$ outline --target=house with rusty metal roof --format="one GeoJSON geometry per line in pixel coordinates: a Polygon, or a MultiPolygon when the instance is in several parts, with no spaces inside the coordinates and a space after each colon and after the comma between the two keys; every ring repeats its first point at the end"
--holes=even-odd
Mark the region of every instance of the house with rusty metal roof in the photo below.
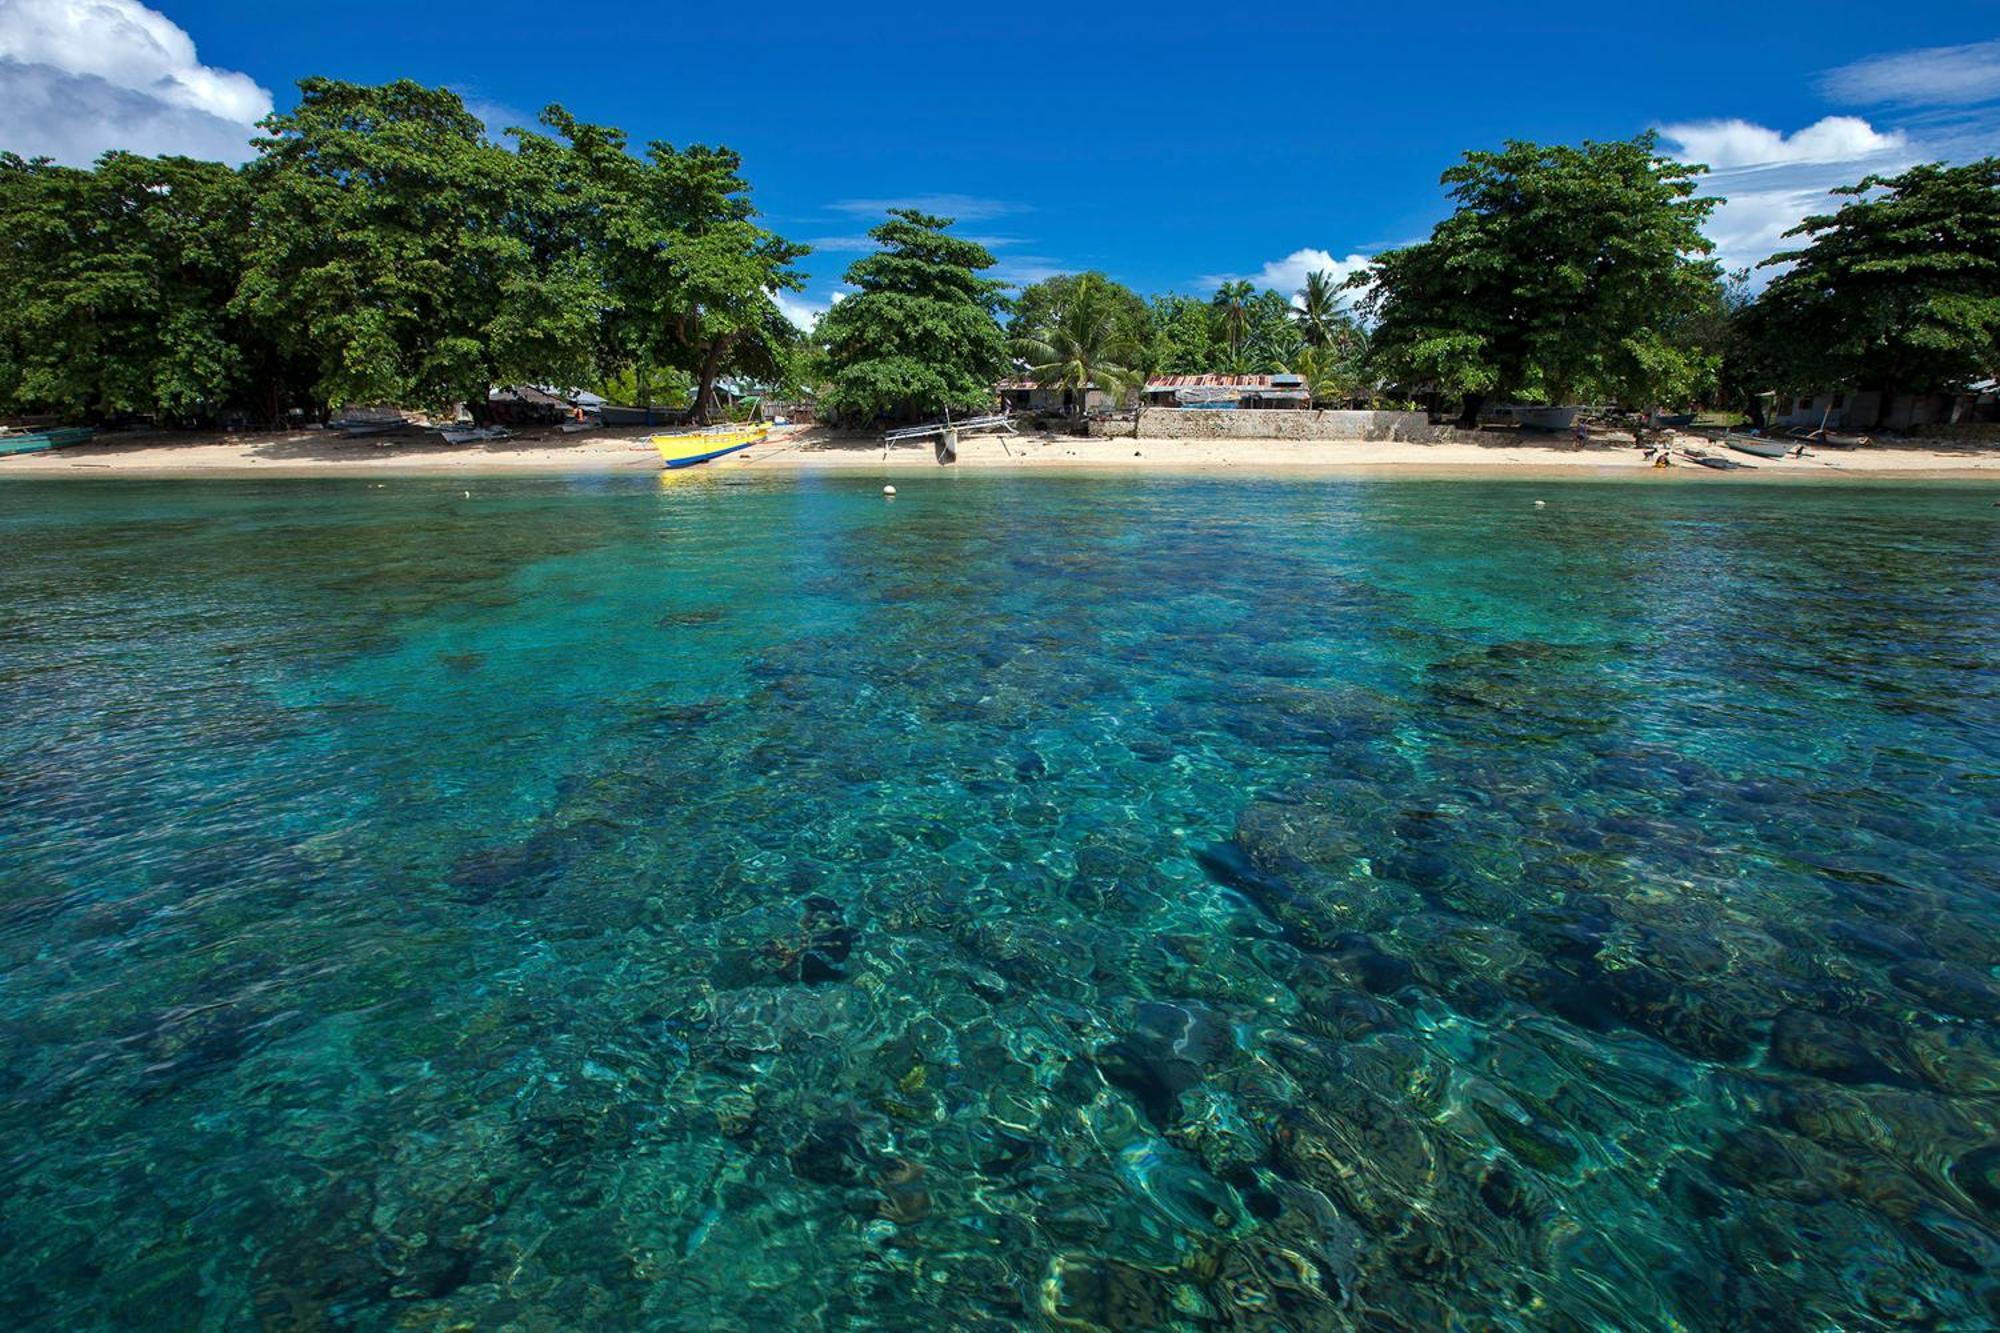
{"type": "MultiPolygon", "coordinates": [[[[1007,411],[1020,414],[1037,414],[1074,413],[1078,407],[1076,390],[1041,386],[1031,379],[1017,378],[999,381],[995,386],[996,394],[1007,411]]],[[[1093,382],[1086,387],[1082,409],[1087,414],[1111,409],[1115,404],[1112,397],[1093,382]]]]}
{"type": "Polygon", "coordinates": [[[1310,393],[1302,376],[1291,374],[1240,375],[1222,374],[1157,375],[1146,382],[1142,400],[1144,406],[1158,408],[1197,409],[1308,409],[1311,405],[1310,393]]]}

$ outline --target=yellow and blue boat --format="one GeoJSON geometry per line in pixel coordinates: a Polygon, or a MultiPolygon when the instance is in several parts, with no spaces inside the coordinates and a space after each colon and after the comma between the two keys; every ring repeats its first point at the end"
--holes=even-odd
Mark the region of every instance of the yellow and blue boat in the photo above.
{"type": "Polygon", "coordinates": [[[650,440],[659,452],[666,468],[675,469],[687,467],[745,449],[764,440],[768,436],[769,426],[762,424],[730,426],[651,436],[650,440]]]}

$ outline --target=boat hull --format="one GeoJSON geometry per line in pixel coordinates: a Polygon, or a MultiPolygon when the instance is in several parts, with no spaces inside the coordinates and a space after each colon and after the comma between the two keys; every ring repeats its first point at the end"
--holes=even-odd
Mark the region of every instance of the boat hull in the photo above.
{"type": "Polygon", "coordinates": [[[651,441],[660,454],[665,468],[672,470],[689,467],[744,450],[764,440],[768,434],[768,427],[760,427],[654,436],[651,441]]]}
{"type": "Polygon", "coordinates": [[[1581,409],[1574,407],[1551,407],[1518,407],[1513,410],[1514,419],[1524,428],[1546,431],[1558,431],[1571,429],[1581,409]]]}
{"type": "Polygon", "coordinates": [[[1781,459],[1793,452],[1797,446],[1773,441],[1742,439],[1730,437],[1724,441],[1728,447],[1739,452],[1768,459],[1781,459]]]}

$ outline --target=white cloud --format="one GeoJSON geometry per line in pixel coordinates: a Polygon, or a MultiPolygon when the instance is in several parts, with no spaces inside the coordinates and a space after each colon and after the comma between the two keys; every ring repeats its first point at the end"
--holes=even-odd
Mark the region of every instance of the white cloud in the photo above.
{"type": "Polygon", "coordinates": [[[811,238],[805,242],[817,252],[826,253],[863,253],[872,251],[877,248],[877,242],[869,236],[863,235],[834,235],[811,238]]]}
{"type": "Polygon", "coordinates": [[[1879,132],[1861,117],[1830,116],[1789,135],[1739,119],[1722,119],[1661,126],[1661,136],[1680,145],[1674,155],[1684,161],[1704,163],[1714,169],[1785,164],[1824,164],[1852,162],[1907,148],[1908,138],[1902,131],[1879,132]]]}
{"type": "Polygon", "coordinates": [[[1967,105],[2000,98],[2000,39],[1972,44],[1930,48],[1868,58],[1827,72],[1821,79],[1822,89],[1831,100],[1860,104],[1889,103],[1916,106],[1967,105]]]}
{"type": "Polygon", "coordinates": [[[1372,261],[1369,255],[1354,253],[1338,260],[1325,249],[1302,248],[1279,260],[1266,262],[1258,272],[1250,274],[1207,274],[1199,280],[1199,286],[1213,289],[1225,282],[1247,279],[1260,290],[1268,288],[1290,297],[1296,297],[1305,285],[1308,274],[1317,271],[1330,272],[1337,286],[1355,273],[1366,270],[1372,261]]]}
{"type": "Polygon", "coordinates": [[[1705,228],[1725,269],[1751,268],[1755,286],[1767,281],[1772,271],[1756,272],[1756,265],[1789,244],[1782,235],[1809,214],[1834,211],[1843,200],[1828,192],[1874,172],[1893,173],[1915,163],[1922,153],[1902,130],[1879,131],[1863,119],[1841,116],[1829,117],[1789,134],[1737,119],[1721,119],[1662,126],[1660,132],[1674,147],[1671,155],[1683,161],[1706,163],[1713,170],[1699,181],[1700,193],[1722,199],[1705,228]]]}
{"type": "Polygon", "coordinates": [[[933,193],[894,198],[851,199],[838,201],[828,206],[831,210],[856,215],[881,215],[892,209],[911,209],[952,218],[960,222],[985,219],[1027,211],[1029,206],[1017,202],[953,193],[933,193]]]}
{"type": "Polygon", "coordinates": [[[165,16],[133,0],[0,0],[0,146],[26,155],[47,155],[65,163],[84,164],[113,147],[148,154],[176,153],[236,161],[247,159],[254,123],[272,111],[272,96],[246,75],[201,64],[191,37],[165,16]]]}
{"type": "Polygon", "coordinates": [[[819,318],[848,295],[847,291],[834,291],[826,302],[817,302],[806,296],[788,292],[773,290],[771,295],[779,310],[800,330],[808,333],[812,332],[819,318]]]}

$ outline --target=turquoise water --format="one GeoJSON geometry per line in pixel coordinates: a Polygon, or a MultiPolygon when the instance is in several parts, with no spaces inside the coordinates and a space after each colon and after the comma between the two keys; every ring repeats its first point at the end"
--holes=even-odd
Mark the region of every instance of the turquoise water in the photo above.
{"type": "Polygon", "coordinates": [[[1984,1327],[2000,1320],[2000,533],[1992,488],[922,477],[885,502],[876,480],[681,478],[6,485],[0,501],[0,1315],[10,1327],[947,1328],[1748,1328],[1984,1327]]]}

